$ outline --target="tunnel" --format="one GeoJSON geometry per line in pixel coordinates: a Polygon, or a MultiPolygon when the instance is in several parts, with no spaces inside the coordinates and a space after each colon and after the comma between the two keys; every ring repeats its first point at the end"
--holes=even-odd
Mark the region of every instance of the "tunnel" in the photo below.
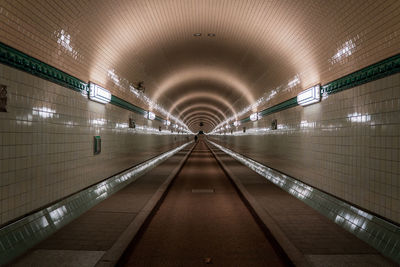
{"type": "Polygon", "coordinates": [[[0,0],[0,266],[317,266],[400,266],[400,1],[396,0],[101,0],[0,0]]]}

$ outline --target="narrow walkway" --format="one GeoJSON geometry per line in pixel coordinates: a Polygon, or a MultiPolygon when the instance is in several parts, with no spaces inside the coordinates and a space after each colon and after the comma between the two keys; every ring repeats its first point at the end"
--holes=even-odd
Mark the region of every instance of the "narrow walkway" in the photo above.
{"type": "Polygon", "coordinates": [[[285,266],[284,262],[278,255],[240,198],[235,189],[216,161],[212,154],[203,141],[200,141],[194,150],[180,173],[176,178],[164,201],[144,232],[142,237],[128,250],[122,261],[126,266],[203,266],[207,263],[211,263],[215,266],[285,266]]]}
{"type": "MultiPolygon", "coordinates": [[[[193,145],[190,145],[173,156],[107,199],[97,205],[47,239],[40,243],[29,252],[15,262],[10,266],[22,267],[29,266],[52,267],[56,266],[81,267],[92,267],[96,265],[109,250],[116,246],[121,246],[119,241],[131,224],[134,224],[139,217],[147,212],[146,206],[161,187],[168,177],[184,158],[193,145]]],[[[114,264],[110,260],[109,267],[114,264]]],[[[124,246],[121,251],[121,255],[125,248],[124,246]]],[[[119,255],[115,260],[118,261],[119,255]]]]}
{"type": "MultiPolygon", "coordinates": [[[[310,266],[323,267],[352,266],[368,267],[399,266],[383,256],[375,249],[352,234],[348,232],[300,200],[289,194],[277,186],[233,158],[229,155],[210,144],[211,147],[219,160],[227,169],[231,177],[239,187],[242,193],[250,196],[247,200],[252,199],[270,219],[270,224],[266,223],[269,229],[278,228],[279,230],[300,254],[304,256],[310,266]]],[[[271,233],[277,237],[277,233],[271,233]]]]}

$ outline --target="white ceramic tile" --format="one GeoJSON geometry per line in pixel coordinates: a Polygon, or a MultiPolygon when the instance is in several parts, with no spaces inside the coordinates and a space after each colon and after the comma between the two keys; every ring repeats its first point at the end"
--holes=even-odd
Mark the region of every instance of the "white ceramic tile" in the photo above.
{"type": "MultiPolygon", "coordinates": [[[[0,65],[2,70],[0,78],[0,83],[8,85],[8,113],[0,113],[0,225],[8,221],[23,215],[102,180],[120,171],[171,148],[186,140],[186,136],[178,135],[176,139],[174,135],[140,134],[138,130],[126,128],[129,117],[133,117],[137,125],[147,125],[147,120],[142,116],[111,105],[103,105],[92,102],[78,93],[60,86],[6,66],[0,65]],[[100,155],[93,156],[93,135],[100,135],[102,139],[102,151],[100,155]],[[7,75],[7,80],[3,75],[7,75]]],[[[152,127],[158,128],[158,122],[151,122],[152,127]]]]}
{"type": "Polygon", "coordinates": [[[281,171],[289,174],[309,184],[396,222],[400,222],[399,197],[400,183],[400,73],[329,96],[320,103],[305,107],[301,106],[270,115],[257,122],[258,130],[267,129],[255,132],[256,124],[252,122],[242,125],[247,128],[247,135],[233,136],[229,134],[214,137],[233,149],[281,171]],[[279,128],[274,131],[270,130],[271,119],[277,119],[279,128]]]}

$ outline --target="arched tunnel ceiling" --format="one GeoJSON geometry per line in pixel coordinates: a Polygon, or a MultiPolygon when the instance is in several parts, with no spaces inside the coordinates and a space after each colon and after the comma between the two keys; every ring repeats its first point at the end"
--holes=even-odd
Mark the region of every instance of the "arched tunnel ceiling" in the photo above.
{"type": "MultiPolygon", "coordinates": [[[[400,0],[376,1],[355,0],[343,1],[309,0],[293,1],[271,0],[184,0],[123,0],[115,1],[65,0],[39,1],[17,0],[3,0],[0,9],[0,40],[7,44],[63,70],[85,81],[94,81],[109,89],[112,93],[147,109],[152,109],[137,99],[126,84],[145,81],[146,95],[155,100],[174,115],[189,121],[201,116],[212,121],[218,119],[206,112],[213,112],[220,120],[232,117],[261,97],[268,96],[268,101],[257,107],[253,106],[253,111],[272,105],[295,95],[300,91],[317,83],[325,83],[353,71],[400,52],[400,0]],[[198,113],[189,114],[191,107],[197,107],[198,113]],[[385,49],[380,48],[385,43],[385,49]]],[[[213,124],[203,121],[208,131],[213,128],[213,124]]],[[[249,113],[240,113],[239,119],[249,113]]],[[[198,131],[198,125],[191,128],[198,131]]]]}

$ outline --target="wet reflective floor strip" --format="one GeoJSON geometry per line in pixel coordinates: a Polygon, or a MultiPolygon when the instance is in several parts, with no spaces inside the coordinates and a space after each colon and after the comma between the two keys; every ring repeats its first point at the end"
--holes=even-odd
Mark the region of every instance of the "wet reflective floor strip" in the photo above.
{"type": "Polygon", "coordinates": [[[212,264],[216,266],[286,266],[284,262],[269,241],[241,199],[233,186],[204,143],[200,140],[182,170],[173,183],[166,197],[156,213],[142,233],[141,237],[133,244],[121,261],[121,265],[130,266],[199,266],[207,264],[212,264]],[[208,193],[192,193],[193,189],[207,189],[208,193]],[[209,193],[210,189],[214,192],[209,193]]]}

